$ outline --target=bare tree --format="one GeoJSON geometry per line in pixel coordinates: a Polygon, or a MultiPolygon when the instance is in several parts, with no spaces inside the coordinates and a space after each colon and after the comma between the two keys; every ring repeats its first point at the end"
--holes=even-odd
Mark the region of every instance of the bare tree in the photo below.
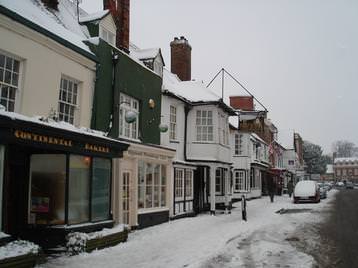
{"type": "Polygon", "coordinates": [[[358,149],[357,148],[354,143],[346,140],[337,140],[339,141],[335,141],[332,145],[333,152],[336,154],[336,157],[351,157],[355,155],[358,149]]]}

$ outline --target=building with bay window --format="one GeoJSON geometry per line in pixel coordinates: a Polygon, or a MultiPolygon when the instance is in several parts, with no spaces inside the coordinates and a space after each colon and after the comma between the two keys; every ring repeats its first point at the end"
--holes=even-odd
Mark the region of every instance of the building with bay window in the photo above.
{"type": "Polygon", "coordinates": [[[173,67],[183,54],[187,56],[191,48],[187,40],[183,37],[171,41],[172,53],[172,73],[164,69],[163,75],[162,121],[171,127],[169,133],[162,134],[161,143],[166,146],[176,149],[176,155],[173,162],[174,182],[174,199],[173,218],[191,215],[205,211],[210,211],[214,214],[217,209],[230,209],[231,205],[232,191],[231,166],[228,117],[236,113],[228,106],[213,92],[205,87],[203,83],[194,81],[186,81],[184,77],[190,72],[190,56],[186,57],[185,64],[178,64],[179,70],[173,67]]]}

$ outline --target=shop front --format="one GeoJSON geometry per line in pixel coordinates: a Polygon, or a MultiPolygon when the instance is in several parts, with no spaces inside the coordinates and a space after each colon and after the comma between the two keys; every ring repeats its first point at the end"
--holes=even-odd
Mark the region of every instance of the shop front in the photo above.
{"type": "Polygon", "coordinates": [[[175,155],[175,150],[166,148],[156,145],[148,145],[140,143],[131,142],[130,146],[121,159],[114,161],[113,209],[114,217],[116,223],[127,224],[131,229],[148,227],[168,221],[173,212],[173,166],[172,162],[175,155]]]}
{"type": "Polygon", "coordinates": [[[3,231],[13,236],[33,241],[46,248],[52,247],[65,243],[65,236],[72,231],[90,232],[113,226],[113,222],[111,211],[112,159],[121,157],[128,144],[117,141],[70,126],[61,129],[61,123],[37,120],[14,114],[7,113],[6,115],[0,115],[0,169],[3,189],[2,206],[3,213],[2,226],[3,231]]]}

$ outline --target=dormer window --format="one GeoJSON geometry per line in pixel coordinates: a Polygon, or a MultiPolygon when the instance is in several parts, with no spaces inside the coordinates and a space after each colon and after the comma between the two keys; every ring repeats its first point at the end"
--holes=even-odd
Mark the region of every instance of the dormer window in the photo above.
{"type": "Polygon", "coordinates": [[[103,27],[100,27],[100,37],[105,41],[114,46],[115,46],[115,34],[114,34],[103,27]]]}

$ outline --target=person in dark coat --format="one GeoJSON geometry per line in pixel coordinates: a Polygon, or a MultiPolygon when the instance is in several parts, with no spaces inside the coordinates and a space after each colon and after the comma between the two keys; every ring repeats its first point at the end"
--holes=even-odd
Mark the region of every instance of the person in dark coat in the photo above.
{"type": "Polygon", "coordinates": [[[268,181],[268,186],[267,184],[268,189],[268,193],[270,197],[271,202],[275,201],[274,200],[274,195],[276,190],[276,186],[273,178],[269,178],[268,181]]]}
{"type": "Polygon", "coordinates": [[[289,197],[291,198],[293,192],[293,188],[294,188],[292,180],[290,180],[287,185],[289,197]]]}

